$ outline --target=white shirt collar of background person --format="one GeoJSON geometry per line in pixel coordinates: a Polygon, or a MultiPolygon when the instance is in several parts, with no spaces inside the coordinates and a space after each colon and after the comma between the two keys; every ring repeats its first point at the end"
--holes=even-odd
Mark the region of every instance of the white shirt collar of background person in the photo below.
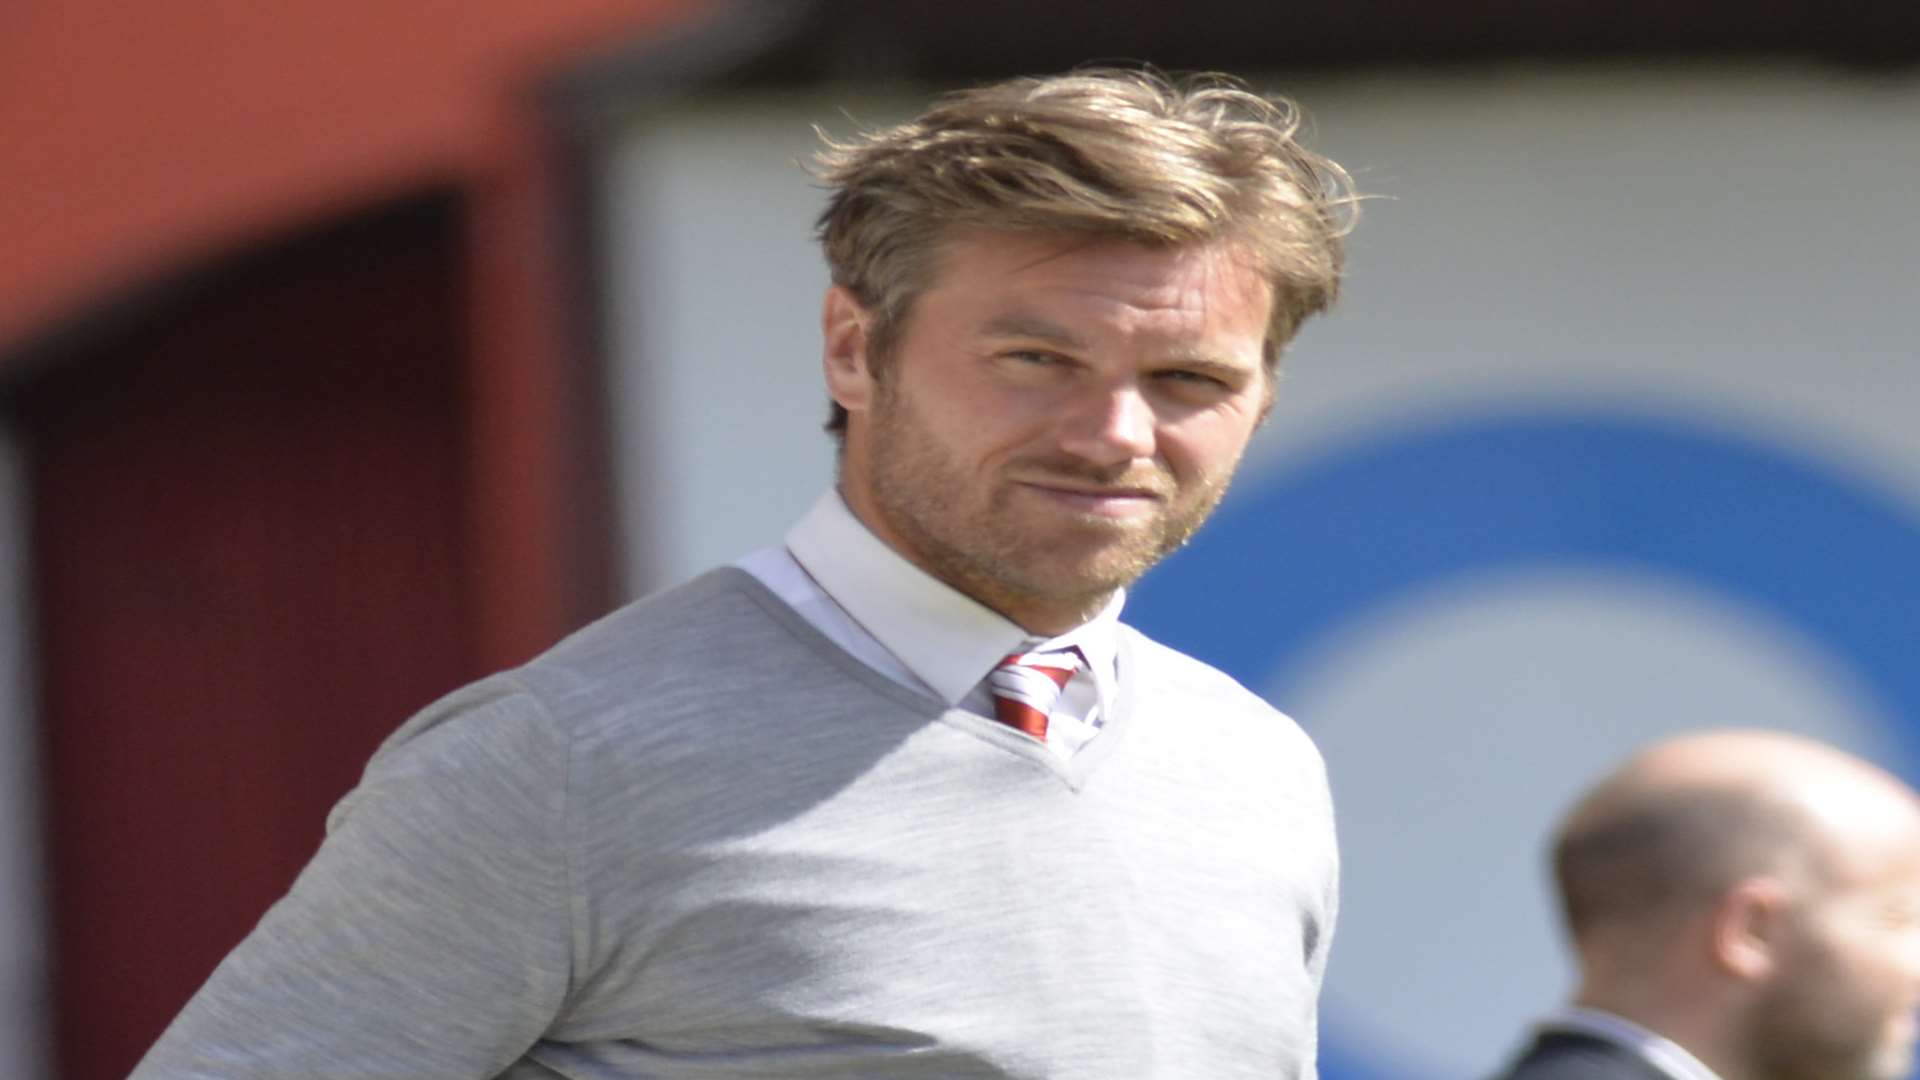
{"type": "Polygon", "coordinates": [[[1047,744],[1056,753],[1068,758],[1096,734],[1110,711],[1115,686],[1118,626],[1126,595],[1122,589],[1092,620],[1056,638],[1037,639],[1013,622],[924,572],[874,535],[850,511],[836,491],[828,491],[786,536],[786,551],[807,582],[778,582],[776,552],[751,556],[740,563],[842,647],[896,681],[925,690],[943,702],[991,718],[995,710],[984,679],[1004,657],[1014,652],[1079,647],[1089,666],[1068,683],[1055,710],[1047,744]],[[796,585],[817,587],[848,619],[841,625],[794,593],[796,585]]]}
{"type": "Polygon", "coordinates": [[[1588,1007],[1570,1006],[1551,1014],[1539,1024],[1539,1029],[1580,1033],[1603,1039],[1631,1050],[1673,1080],[1720,1080],[1716,1073],[1678,1044],[1633,1022],[1609,1012],[1588,1007]]]}

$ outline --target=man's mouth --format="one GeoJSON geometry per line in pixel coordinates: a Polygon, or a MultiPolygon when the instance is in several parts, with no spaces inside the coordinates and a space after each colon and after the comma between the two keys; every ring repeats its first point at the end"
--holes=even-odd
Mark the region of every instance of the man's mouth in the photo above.
{"type": "Polygon", "coordinates": [[[1056,503],[1081,513],[1100,517],[1127,518],[1154,513],[1164,498],[1160,492],[1150,487],[1122,485],[1091,485],[1081,482],[1044,479],[1019,481],[1024,487],[1056,503]]]}

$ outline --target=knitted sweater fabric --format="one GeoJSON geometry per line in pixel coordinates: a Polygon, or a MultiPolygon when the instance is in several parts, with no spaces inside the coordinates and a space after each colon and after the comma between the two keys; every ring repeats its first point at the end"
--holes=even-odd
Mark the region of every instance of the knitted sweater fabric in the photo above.
{"type": "Polygon", "coordinates": [[[1330,800],[1320,756],[1295,724],[1224,675],[1123,627],[1117,699],[1101,736],[1067,762],[1024,735],[896,684],[846,654],[744,572],[726,568],[613,613],[525,666],[476,683],[423,710],[392,735],[329,818],[327,839],[291,890],[225,960],[135,1071],[134,1079],[451,1077],[702,1080],[725,1077],[1313,1078],[1317,1001],[1335,917],[1337,865],[1330,800]]]}

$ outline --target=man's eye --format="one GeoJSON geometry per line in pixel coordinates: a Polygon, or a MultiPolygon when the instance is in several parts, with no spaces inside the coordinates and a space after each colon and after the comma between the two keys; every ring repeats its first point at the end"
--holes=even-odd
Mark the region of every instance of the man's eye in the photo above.
{"type": "Polygon", "coordinates": [[[1231,389],[1229,384],[1217,376],[1198,371],[1176,369],[1160,373],[1162,378],[1167,381],[1204,388],[1231,389]]]}
{"type": "Polygon", "coordinates": [[[1002,354],[1002,361],[1011,370],[1024,373],[1046,373],[1050,375],[1067,369],[1073,364],[1070,359],[1056,352],[1041,350],[1022,349],[1008,351],[1002,354]]]}

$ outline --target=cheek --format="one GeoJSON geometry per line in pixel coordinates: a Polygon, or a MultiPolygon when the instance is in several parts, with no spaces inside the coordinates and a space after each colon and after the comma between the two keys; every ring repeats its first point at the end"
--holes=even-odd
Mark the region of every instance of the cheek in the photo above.
{"type": "Polygon", "coordinates": [[[1902,929],[1893,936],[1893,940],[1887,943],[1882,953],[1885,962],[1891,969],[1890,976],[1901,988],[1910,1009],[1920,1005],[1920,927],[1902,929]]]}
{"type": "Polygon", "coordinates": [[[1871,931],[1848,935],[1838,956],[1832,958],[1832,983],[1837,993],[1850,993],[1864,1011],[1875,1013],[1883,1022],[1904,1028],[1910,1026],[1912,1012],[1920,1001],[1920,936],[1908,931],[1891,932],[1877,927],[1871,931]]]}
{"type": "Polygon", "coordinates": [[[971,485],[986,481],[1006,467],[1036,453],[1041,441],[1031,434],[1028,426],[1015,423],[1012,418],[948,407],[922,410],[923,421],[904,434],[905,442],[916,447],[918,456],[937,462],[947,477],[947,483],[971,485]]]}
{"type": "Polygon", "coordinates": [[[1160,441],[1162,453],[1178,475],[1199,479],[1215,479],[1230,475],[1237,466],[1246,448],[1255,425],[1253,417],[1237,413],[1222,413],[1198,417],[1167,427],[1160,441]]]}
{"type": "Polygon", "coordinates": [[[1057,394],[1010,389],[997,384],[982,371],[929,373],[907,390],[913,398],[913,411],[931,432],[945,443],[989,445],[1033,439],[1050,428],[1063,411],[1057,394]]]}

